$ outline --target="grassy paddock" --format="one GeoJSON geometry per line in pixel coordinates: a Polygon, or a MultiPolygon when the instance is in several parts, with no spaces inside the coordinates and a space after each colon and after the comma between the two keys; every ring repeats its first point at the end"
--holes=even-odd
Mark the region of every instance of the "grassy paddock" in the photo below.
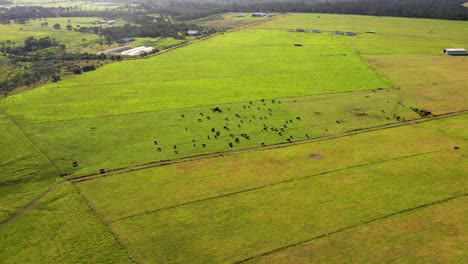
{"type": "Polygon", "coordinates": [[[451,148],[456,145],[465,145],[463,138],[448,136],[437,130],[441,128],[448,129],[446,133],[456,133],[458,126],[463,126],[467,121],[466,116],[462,118],[451,118],[446,121],[433,121],[415,126],[408,126],[367,133],[346,137],[271,150],[265,150],[232,155],[226,157],[206,159],[179,164],[148,169],[83,182],[78,185],[84,194],[92,200],[98,211],[102,212],[106,220],[114,220],[118,218],[205,198],[256,187],[291,179],[338,170],[359,165],[376,163],[401,157],[414,155],[451,148]],[[374,148],[376,142],[380,142],[378,150],[374,148]]]}
{"type": "Polygon", "coordinates": [[[462,110],[467,110],[466,103],[468,99],[468,61],[468,57],[463,57],[424,55],[379,55],[377,56],[366,56],[370,63],[380,72],[393,81],[400,88],[402,95],[408,102],[412,104],[433,112],[437,114],[462,110]]]}
{"type": "Polygon", "coordinates": [[[441,204],[396,216],[380,221],[348,230],[325,238],[315,240],[305,245],[277,252],[268,256],[252,260],[246,263],[342,263],[347,262],[362,263],[366,262],[381,263],[391,260],[397,260],[416,263],[436,263],[440,262],[451,263],[462,263],[468,256],[463,244],[466,246],[468,229],[464,223],[468,215],[467,207],[468,199],[464,197],[441,204]]]}
{"type": "Polygon", "coordinates": [[[11,120],[0,111],[0,147],[1,145],[0,157],[0,221],[4,220],[22,208],[37,196],[59,180],[56,178],[59,174],[57,170],[54,166],[41,152],[23,133],[11,120]]]}
{"type": "Polygon", "coordinates": [[[74,176],[92,173],[96,173],[101,169],[107,170],[139,164],[212,152],[234,150],[244,148],[301,140],[340,133],[362,128],[398,122],[397,117],[401,120],[420,118],[417,114],[409,109],[409,105],[399,104],[401,98],[398,90],[390,89],[326,95],[299,97],[260,101],[253,101],[234,104],[224,104],[202,107],[177,109],[135,114],[55,122],[37,123],[24,126],[25,131],[42,150],[55,161],[60,170],[74,176]],[[223,113],[216,113],[209,109],[219,107],[223,113]],[[75,161],[80,165],[76,167],[71,166],[75,161]]]}
{"type": "Polygon", "coordinates": [[[82,198],[73,186],[68,184],[48,195],[42,200],[38,206],[16,221],[0,228],[0,244],[3,248],[0,252],[0,257],[4,263],[81,263],[85,262],[102,263],[132,263],[127,254],[126,250],[118,243],[109,230],[93,213],[85,204],[82,198]]]}
{"type": "Polygon", "coordinates": [[[240,27],[259,22],[264,22],[269,20],[272,18],[258,17],[252,17],[250,12],[245,13],[227,13],[215,15],[206,19],[200,19],[191,21],[205,27],[224,28],[235,28],[240,27]]]}
{"type": "Polygon", "coordinates": [[[372,132],[349,137],[277,149],[183,163],[107,177],[79,183],[79,188],[106,220],[113,221],[111,225],[139,261],[199,262],[232,262],[286,245],[299,242],[344,227],[384,216],[391,213],[465,193],[467,162],[461,162],[466,154],[466,135],[461,138],[456,130],[457,124],[466,124],[466,116],[439,120],[417,125],[372,132]],[[444,131],[440,131],[439,127],[449,127],[444,131]],[[452,148],[456,145],[460,146],[459,151],[452,148]],[[379,141],[378,149],[373,147],[379,141]]]}
{"type": "Polygon", "coordinates": [[[207,261],[220,262],[229,262],[242,259],[289,244],[300,242],[331,231],[377,218],[399,211],[459,195],[466,191],[466,178],[463,176],[467,166],[459,166],[462,155],[451,149],[450,151],[379,164],[332,173],[325,176],[312,178],[281,184],[251,192],[201,202],[148,214],[112,223],[112,228],[123,237],[124,244],[134,253],[137,259],[146,260],[203,263],[207,261]],[[443,158],[443,163],[434,162],[443,158]],[[419,163],[427,164],[423,169],[419,163]]]}
{"type": "Polygon", "coordinates": [[[93,72],[71,78],[10,97],[0,103],[10,114],[23,116],[28,122],[70,119],[141,112],[225,103],[306,95],[391,87],[390,83],[377,75],[369,65],[363,62],[357,54],[335,41],[329,36],[309,36],[302,38],[301,42],[311,45],[302,47],[294,47],[293,43],[297,41],[297,34],[285,31],[252,30],[248,29],[223,35],[157,56],[144,60],[128,61],[107,65],[93,72]]]}
{"type": "Polygon", "coordinates": [[[318,29],[324,31],[322,34],[330,35],[332,31],[353,31],[358,33],[357,37],[337,36],[333,36],[333,38],[351,48],[356,50],[362,54],[370,55],[399,54],[440,54],[444,48],[451,47],[464,47],[468,46],[468,35],[463,33],[468,30],[468,22],[464,21],[456,21],[429,19],[423,19],[367,16],[353,15],[315,14],[295,14],[276,20],[255,26],[253,28],[264,29],[273,29],[294,30],[297,28],[304,28],[308,30],[318,29]],[[368,31],[375,31],[375,34],[364,33],[368,31]]]}
{"type": "Polygon", "coordinates": [[[72,31],[68,31],[65,27],[69,24],[76,28],[77,25],[89,27],[94,22],[98,22],[100,19],[96,17],[65,17],[63,18],[50,18],[30,20],[24,24],[16,24],[14,23],[6,25],[0,25],[0,29],[2,33],[0,37],[0,41],[5,41],[7,40],[16,41],[18,45],[28,37],[33,36],[37,38],[49,36],[49,37],[71,43],[77,43],[81,44],[81,40],[84,38],[88,40],[94,40],[100,37],[94,34],[83,33],[72,31]],[[55,23],[59,23],[61,25],[61,29],[54,29],[53,27],[55,23]],[[41,24],[46,22],[48,23],[48,27],[41,26],[41,24]],[[69,19],[71,23],[67,23],[69,19]]]}

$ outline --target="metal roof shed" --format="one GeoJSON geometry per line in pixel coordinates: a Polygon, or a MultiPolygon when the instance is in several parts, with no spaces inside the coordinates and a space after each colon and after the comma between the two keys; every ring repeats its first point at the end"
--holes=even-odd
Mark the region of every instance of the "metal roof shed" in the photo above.
{"type": "Polygon", "coordinates": [[[443,53],[447,55],[467,55],[466,50],[467,49],[461,48],[448,48],[443,50],[443,53]]]}

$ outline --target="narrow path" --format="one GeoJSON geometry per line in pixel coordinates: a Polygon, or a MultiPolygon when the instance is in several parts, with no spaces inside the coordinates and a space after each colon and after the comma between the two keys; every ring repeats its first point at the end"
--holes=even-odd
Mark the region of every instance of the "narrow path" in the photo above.
{"type": "Polygon", "coordinates": [[[302,140],[289,143],[283,143],[266,146],[262,146],[243,149],[230,151],[219,152],[194,156],[183,158],[149,163],[140,165],[136,165],[117,169],[101,174],[97,173],[68,179],[51,187],[32,201],[24,208],[8,219],[0,223],[0,227],[17,220],[21,216],[35,207],[42,198],[49,193],[69,182],[73,183],[95,179],[96,178],[110,176],[116,174],[124,173],[132,171],[178,163],[224,156],[253,151],[259,151],[286,147],[294,145],[304,144],[319,141],[350,136],[357,134],[392,128],[408,125],[416,124],[433,120],[460,115],[468,113],[468,109],[444,114],[429,118],[424,118],[397,123],[355,130],[339,134],[310,139],[302,140]]]}
{"type": "Polygon", "coordinates": [[[464,197],[468,195],[467,193],[456,196],[450,197],[440,200],[429,203],[424,204],[414,207],[406,209],[386,215],[369,220],[362,222],[349,226],[338,229],[334,231],[319,235],[306,240],[301,241],[291,244],[287,245],[253,256],[234,262],[235,264],[241,263],[245,263],[253,260],[259,258],[278,252],[292,248],[300,246],[305,245],[315,240],[326,237],[348,230],[356,228],[360,226],[366,225],[377,221],[382,220],[398,215],[416,210],[435,205],[451,201],[460,198],[464,197]]]}

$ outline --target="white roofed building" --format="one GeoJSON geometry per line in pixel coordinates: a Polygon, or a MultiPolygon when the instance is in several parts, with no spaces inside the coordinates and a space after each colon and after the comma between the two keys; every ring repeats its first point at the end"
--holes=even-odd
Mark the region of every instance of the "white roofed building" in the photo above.
{"type": "Polygon", "coordinates": [[[443,50],[443,53],[447,55],[467,55],[466,50],[465,48],[448,48],[443,50]]]}

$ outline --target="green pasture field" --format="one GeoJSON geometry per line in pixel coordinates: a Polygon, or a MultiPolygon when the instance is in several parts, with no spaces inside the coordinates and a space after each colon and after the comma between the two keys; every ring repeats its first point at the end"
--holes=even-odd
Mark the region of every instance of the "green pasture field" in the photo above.
{"type": "Polygon", "coordinates": [[[409,103],[433,112],[437,114],[451,112],[468,109],[467,105],[468,97],[468,57],[462,56],[412,55],[375,55],[373,56],[365,56],[372,65],[380,72],[390,79],[400,88],[402,95],[409,103]]]}
{"type": "Polygon", "coordinates": [[[3,263],[107,263],[132,263],[126,251],[109,231],[108,227],[104,225],[86,205],[74,186],[67,184],[44,198],[37,207],[13,223],[0,227],[0,244],[2,248],[0,255],[3,263]]]}
{"type": "Polygon", "coordinates": [[[0,220],[4,220],[18,211],[31,201],[37,196],[55,183],[59,181],[57,177],[59,173],[53,164],[23,133],[11,120],[0,111],[0,144],[1,148],[0,155],[0,220]]]}
{"type": "Polygon", "coordinates": [[[17,5],[39,5],[43,7],[78,7],[84,10],[93,11],[97,11],[122,7],[124,5],[117,3],[112,2],[114,1],[95,1],[94,3],[90,1],[66,1],[44,0],[14,0],[13,3],[17,5]],[[112,3],[114,4],[103,5],[99,5],[99,3],[112,3]]]}
{"type": "MultiPolygon", "coordinates": [[[[113,175],[77,183],[79,191],[68,185],[46,196],[40,205],[13,222],[1,227],[1,257],[11,262],[33,262],[30,257],[44,256],[54,262],[104,259],[108,262],[124,262],[129,258],[111,236],[109,226],[133,257],[139,262],[232,262],[371,220],[388,216],[396,212],[466,194],[467,148],[467,115],[304,144],[287,146],[288,142],[333,135],[355,130],[421,118],[410,107],[422,108],[437,114],[466,110],[466,57],[446,57],[440,53],[443,48],[468,46],[468,22],[379,17],[294,14],[238,31],[222,34],[154,57],[108,64],[94,71],[0,99],[0,196],[0,220],[6,219],[54,184],[66,179],[118,168],[183,157],[283,143],[283,148],[250,151],[113,175]],[[32,242],[55,236],[58,250],[32,242]],[[331,30],[358,31],[357,37],[330,35],[331,30]],[[79,250],[83,242],[77,237],[103,246],[79,250]],[[320,34],[294,32],[296,28],[325,30],[320,34]],[[30,223],[35,223],[28,237],[23,234],[30,223]],[[91,215],[86,205],[86,198],[97,215],[91,215]],[[75,224],[83,217],[84,225],[75,224]],[[376,34],[362,33],[374,29],[376,34]]],[[[424,248],[423,239],[427,236],[442,244],[464,239],[467,230],[457,222],[458,216],[440,221],[458,230],[451,240],[430,222],[425,234],[412,234],[419,247],[424,248]]],[[[294,250],[254,260],[277,261],[297,255],[299,259],[310,259],[307,249],[295,246],[294,250]]],[[[398,221],[404,217],[415,219],[412,212],[375,222],[372,237],[379,236],[384,221],[398,221]]],[[[454,246],[444,244],[439,248],[456,260],[466,255],[454,246]]],[[[395,250],[389,258],[419,258],[417,253],[395,250]]],[[[380,244],[366,245],[368,250],[388,252],[388,237],[380,244]]],[[[463,212],[464,200],[457,199],[447,203],[454,212],[463,212]]],[[[82,34],[71,36],[69,41],[84,49],[84,42],[82,34]]],[[[443,255],[420,254],[428,260],[444,261],[443,255]]],[[[357,234],[341,244],[345,248],[356,242],[357,234]]],[[[428,208],[413,211],[423,214],[436,209],[428,208]]],[[[62,29],[61,36],[78,33],[62,29]]],[[[336,248],[336,259],[346,256],[336,248]]],[[[366,257],[358,252],[357,259],[366,257]]]]}
{"type": "MultiPolygon", "coordinates": [[[[441,54],[444,48],[453,47],[468,47],[468,35],[464,33],[468,30],[468,21],[454,21],[430,19],[423,19],[367,16],[351,15],[317,14],[295,14],[252,27],[257,29],[294,30],[298,28],[303,28],[309,31],[316,29],[322,30],[324,34],[332,36],[337,41],[357,51],[361,54],[370,55],[390,55],[441,54]],[[354,37],[331,35],[335,31],[352,31],[358,34],[354,37]],[[364,33],[368,31],[375,31],[375,34],[364,33]]],[[[315,34],[310,32],[302,34],[315,34]]]]}
{"type": "Polygon", "coordinates": [[[54,38],[66,44],[68,50],[78,49],[81,46],[85,44],[95,43],[99,39],[98,35],[67,30],[68,20],[70,20],[70,23],[75,29],[77,25],[85,27],[92,26],[92,22],[99,22],[100,19],[95,17],[88,18],[80,17],[68,17],[63,18],[53,18],[30,20],[24,24],[16,24],[14,23],[6,25],[0,25],[0,30],[2,33],[0,36],[0,43],[9,40],[15,43],[16,46],[20,46],[26,38],[32,36],[37,38],[48,37],[54,38]],[[53,25],[58,22],[61,25],[61,29],[54,29],[53,25]],[[48,22],[48,27],[40,26],[43,22],[48,22]]]}
{"type": "MultiPolygon", "coordinates": [[[[226,157],[198,160],[95,179],[78,183],[81,193],[89,200],[97,212],[107,221],[136,259],[143,262],[180,262],[184,263],[233,262],[290,244],[298,243],[326,233],[418,206],[466,194],[467,179],[464,174],[468,168],[466,160],[466,133],[457,131],[456,126],[467,127],[467,115],[415,125],[376,131],[352,136],[276,149],[230,155],[226,157]]],[[[463,237],[467,230],[461,229],[459,237],[463,237]]]]}
{"type": "Polygon", "coordinates": [[[98,70],[51,84],[20,94],[9,97],[0,103],[12,115],[20,115],[28,122],[52,121],[143,112],[179,108],[266,99],[272,99],[285,97],[391,87],[390,83],[381,77],[363,60],[353,51],[340,44],[327,35],[319,36],[308,35],[300,40],[309,47],[293,47],[298,35],[286,31],[254,30],[247,29],[223,35],[157,56],[143,60],[122,62],[104,66],[98,70]],[[105,96],[106,100],[100,100],[105,96]]]}
{"type": "Polygon", "coordinates": [[[343,133],[352,130],[398,122],[395,117],[400,116],[400,121],[420,118],[405,102],[398,90],[390,89],[302,97],[284,98],[275,100],[255,101],[207,106],[103,117],[40,123],[23,124],[25,132],[57,165],[62,173],[68,173],[71,177],[99,172],[101,168],[107,170],[156,161],[191,156],[201,154],[281,143],[343,133]],[[223,113],[212,112],[217,106],[223,113]],[[78,162],[78,166],[73,168],[73,162],[78,162]]]}
{"type": "Polygon", "coordinates": [[[278,252],[268,256],[251,261],[246,263],[343,263],[347,262],[360,263],[382,263],[390,261],[397,261],[416,263],[462,263],[468,256],[464,246],[468,242],[466,237],[467,231],[465,220],[468,216],[467,205],[468,199],[465,197],[440,204],[414,212],[392,217],[387,219],[345,231],[341,233],[313,241],[305,245],[278,252]]]}
{"type": "Polygon", "coordinates": [[[220,14],[214,15],[209,17],[191,21],[190,22],[196,23],[202,26],[208,27],[219,28],[235,28],[244,26],[255,23],[272,19],[273,18],[259,17],[252,17],[251,15],[252,13],[247,12],[245,13],[231,12],[229,13],[220,14]],[[240,15],[245,15],[241,18],[240,15]]]}

